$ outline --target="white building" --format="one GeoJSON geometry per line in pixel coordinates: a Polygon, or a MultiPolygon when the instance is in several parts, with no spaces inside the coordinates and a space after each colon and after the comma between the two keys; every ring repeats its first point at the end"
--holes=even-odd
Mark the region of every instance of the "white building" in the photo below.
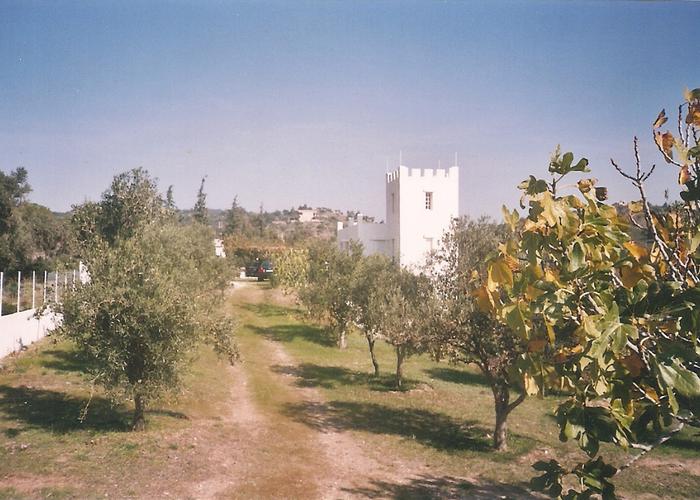
{"type": "Polygon", "coordinates": [[[405,267],[418,268],[424,264],[427,253],[437,248],[445,232],[449,230],[452,219],[459,216],[459,174],[457,165],[446,169],[412,169],[401,165],[398,170],[386,174],[386,223],[370,223],[359,220],[344,227],[342,223],[338,223],[338,243],[340,248],[347,248],[349,241],[354,240],[363,244],[365,254],[382,253],[391,257],[405,267]]]}
{"type": "Polygon", "coordinates": [[[313,209],[303,209],[299,208],[301,209],[296,209],[299,214],[299,221],[302,222],[311,222],[315,219],[317,215],[315,210],[313,209]]]}
{"type": "Polygon", "coordinates": [[[214,241],[215,255],[218,257],[225,258],[226,256],[225,250],[224,243],[222,239],[214,239],[214,241]]]}

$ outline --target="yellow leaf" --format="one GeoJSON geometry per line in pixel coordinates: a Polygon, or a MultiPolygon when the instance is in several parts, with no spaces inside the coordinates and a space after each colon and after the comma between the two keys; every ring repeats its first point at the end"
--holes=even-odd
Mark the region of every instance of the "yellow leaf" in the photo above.
{"type": "Polygon", "coordinates": [[[528,285],[526,289],[526,294],[525,292],[526,297],[530,300],[534,300],[538,298],[540,296],[545,293],[544,291],[531,285],[528,285]]]}
{"type": "Polygon", "coordinates": [[[688,113],[686,117],[686,123],[691,124],[696,126],[700,126],[700,104],[696,103],[694,104],[690,104],[688,113]]]}
{"type": "Polygon", "coordinates": [[[620,270],[621,280],[624,286],[629,289],[633,288],[640,280],[644,278],[644,274],[639,266],[635,265],[631,267],[622,267],[620,270]]]}
{"type": "Polygon", "coordinates": [[[543,339],[533,339],[528,342],[527,347],[528,352],[540,352],[544,351],[544,348],[547,343],[547,341],[543,339]]]}
{"type": "Polygon", "coordinates": [[[688,183],[692,178],[689,169],[687,165],[684,165],[680,170],[679,174],[678,183],[681,185],[688,183]]]}
{"type": "MultiPolygon", "coordinates": [[[[513,285],[513,274],[507,262],[501,257],[500,257],[489,263],[488,270],[488,282],[511,286],[513,285]]],[[[488,286],[490,290],[495,290],[497,287],[488,286]]]]}
{"type": "Polygon", "coordinates": [[[647,396],[657,403],[661,400],[660,399],[657,393],[654,388],[645,385],[643,388],[646,395],[647,396]]]}
{"type": "Polygon", "coordinates": [[[487,313],[491,313],[494,309],[495,305],[491,296],[491,295],[484,285],[472,291],[472,296],[475,298],[477,306],[482,312],[487,313]]]}
{"type": "MultiPolygon", "coordinates": [[[[672,147],[674,143],[674,139],[673,135],[669,132],[662,133],[658,131],[654,133],[654,139],[659,148],[670,158],[672,158],[672,147]]],[[[670,159],[666,159],[667,162],[670,163],[670,159]]]]}
{"type": "Polygon", "coordinates": [[[595,184],[594,180],[589,178],[590,179],[582,179],[578,181],[578,188],[582,193],[586,193],[589,192],[594,185],[595,184]]]}
{"type": "Polygon", "coordinates": [[[545,321],[546,328],[549,340],[549,341],[552,345],[554,344],[556,339],[555,337],[555,333],[552,326],[549,322],[545,321]]]}
{"type": "Polygon", "coordinates": [[[648,256],[648,250],[644,247],[632,241],[627,241],[629,242],[624,243],[624,246],[629,252],[638,262],[644,259],[648,256]]]}
{"type": "Polygon", "coordinates": [[[523,383],[525,391],[527,395],[537,395],[539,392],[539,387],[537,383],[536,379],[527,373],[523,374],[523,383]]]}
{"type": "Polygon", "coordinates": [[[658,115],[653,125],[654,130],[655,129],[661,127],[663,124],[667,122],[667,118],[665,113],[665,109],[662,109],[662,110],[658,115]]]}
{"type": "Polygon", "coordinates": [[[601,378],[599,378],[594,384],[594,391],[600,396],[604,395],[607,391],[608,389],[608,385],[605,379],[601,378]]]}

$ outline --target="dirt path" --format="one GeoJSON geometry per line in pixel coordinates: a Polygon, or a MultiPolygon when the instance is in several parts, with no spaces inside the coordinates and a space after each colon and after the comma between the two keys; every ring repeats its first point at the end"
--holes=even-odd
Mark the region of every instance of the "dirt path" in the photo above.
{"type": "MultiPolygon", "coordinates": [[[[233,387],[241,387],[231,398],[227,425],[234,427],[242,439],[236,443],[237,453],[244,461],[236,460],[233,455],[221,456],[216,451],[213,457],[222,462],[216,474],[196,486],[192,494],[198,498],[233,497],[301,498],[387,498],[401,496],[426,496],[425,491],[439,491],[441,498],[459,497],[465,478],[433,478],[425,464],[408,462],[397,457],[382,457],[365,448],[362,442],[350,433],[335,429],[327,423],[326,402],[318,388],[300,386],[297,376],[298,365],[279,343],[257,335],[254,341],[241,344],[245,363],[231,370],[231,376],[236,379],[233,387]],[[288,413],[289,406],[304,409],[304,419],[319,425],[304,425],[288,413]],[[260,391],[263,382],[264,395],[254,394],[260,391]]],[[[254,287],[238,287],[233,293],[235,299],[257,304],[270,300],[270,292],[254,287]]],[[[480,493],[475,490],[469,498],[480,498],[480,493]]],[[[256,326],[256,317],[248,317],[249,322],[256,326]]],[[[490,493],[483,498],[493,498],[490,493]]]]}

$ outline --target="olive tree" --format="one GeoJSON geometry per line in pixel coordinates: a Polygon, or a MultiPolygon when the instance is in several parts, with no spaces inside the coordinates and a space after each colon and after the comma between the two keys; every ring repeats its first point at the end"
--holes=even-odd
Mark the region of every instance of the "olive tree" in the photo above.
{"type": "Polygon", "coordinates": [[[338,346],[343,350],[347,345],[347,336],[354,320],[355,309],[352,302],[352,291],[355,271],[362,257],[362,247],[358,244],[353,244],[346,250],[338,250],[332,242],[317,242],[309,246],[308,255],[308,267],[306,271],[306,281],[298,291],[299,299],[313,316],[328,319],[333,334],[337,340],[338,346]]]}
{"type": "Polygon", "coordinates": [[[373,287],[369,292],[367,305],[373,318],[371,322],[376,330],[386,342],[393,346],[396,354],[396,365],[395,380],[397,389],[402,389],[403,381],[403,364],[408,357],[425,350],[427,344],[424,333],[426,310],[430,297],[428,281],[425,277],[416,275],[406,269],[394,265],[389,271],[383,274],[384,278],[382,286],[373,287]]]}
{"type": "Polygon", "coordinates": [[[367,342],[375,377],[380,375],[380,368],[375,353],[375,347],[376,341],[383,338],[382,331],[384,318],[382,309],[377,302],[382,295],[387,292],[392,281],[392,273],[396,272],[396,267],[387,257],[380,255],[372,255],[361,259],[355,271],[351,295],[352,304],[354,308],[354,320],[355,324],[364,336],[367,342]]]}
{"type": "Polygon", "coordinates": [[[508,234],[503,225],[498,225],[485,218],[474,220],[464,217],[453,222],[450,232],[445,235],[441,245],[429,261],[431,280],[436,299],[430,315],[430,339],[436,358],[446,357],[454,363],[475,364],[484,375],[493,393],[495,413],[495,427],[493,435],[493,447],[500,451],[507,449],[507,417],[525,398],[520,381],[513,379],[512,370],[519,356],[524,352],[525,344],[508,326],[494,320],[476,306],[477,297],[472,293],[480,286],[480,277],[485,270],[486,261],[490,254],[496,251],[498,243],[508,234]],[[517,396],[511,401],[511,394],[515,389],[517,396]]]}
{"type": "Polygon", "coordinates": [[[164,392],[174,390],[178,387],[183,370],[195,354],[195,346],[206,340],[232,361],[237,357],[231,321],[217,317],[217,287],[223,286],[219,261],[214,256],[211,229],[198,224],[182,226],[168,216],[154,182],[143,169],[119,175],[99,202],[77,207],[73,220],[80,233],[81,255],[89,270],[90,280],[69,293],[57,307],[64,319],[57,333],[75,342],[78,350],[90,360],[89,368],[97,382],[103,385],[114,395],[124,395],[134,400],[133,429],[144,429],[146,404],[164,392]]]}

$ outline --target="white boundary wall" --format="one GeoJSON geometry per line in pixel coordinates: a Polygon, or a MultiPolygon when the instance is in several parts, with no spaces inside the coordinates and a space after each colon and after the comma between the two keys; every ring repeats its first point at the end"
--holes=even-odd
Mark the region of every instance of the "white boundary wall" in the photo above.
{"type": "Polygon", "coordinates": [[[0,358],[18,350],[42,338],[59,324],[61,317],[51,312],[46,312],[39,318],[34,317],[36,309],[30,309],[21,312],[3,316],[0,316],[0,358]]]}

